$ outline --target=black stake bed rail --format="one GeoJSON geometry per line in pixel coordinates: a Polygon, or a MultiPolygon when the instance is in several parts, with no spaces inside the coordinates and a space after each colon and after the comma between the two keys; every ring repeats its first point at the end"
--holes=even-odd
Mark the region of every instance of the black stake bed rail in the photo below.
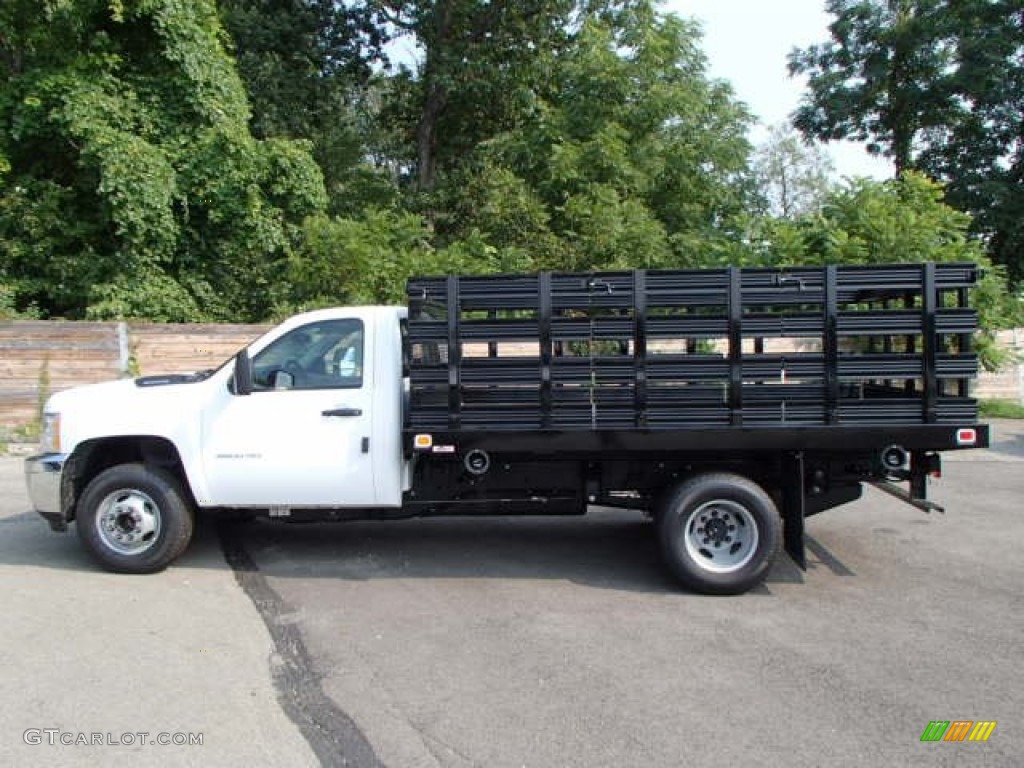
{"type": "Polygon", "coordinates": [[[612,272],[515,276],[417,278],[409,281],[408,355],[411,389],[406,432],[479,433],[599,431],[605,433],[768,428],[852,427],[973,424],[977,418],[976,401],[969,396],[969,383],[978,366],[971,342],[977,319],[966,298],[980,276],[974,264],[921,264],[612,272]]]}

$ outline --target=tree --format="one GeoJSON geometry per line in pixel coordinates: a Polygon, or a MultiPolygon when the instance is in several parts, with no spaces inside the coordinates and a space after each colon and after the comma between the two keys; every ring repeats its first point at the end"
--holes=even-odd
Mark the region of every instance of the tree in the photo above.
{"type": "Polygon", "coordinates": [[[990,262],[981,243],[969,234],[971,217],[945,204],[942,186],[917,173],[909,170],[898,179],[883,182],[867,179],[848,180],[828,193],[818,214],[794,220],[766,218],[753,219],[745,241],[746,255],[738,259],[753,264],[847,264],[947,262],[976,262],[984,269],[984,275],[971,300],[979,312],[979,351],[986,367],[995,368],[1007,360],[1006,353],[995,344],[994,331],[1024,322],[1021,304],[1008,290],[1005,269],[990,262]]]}
{"type": "Polygon", "coordinates": [[[340,4],[332,0],[221,0],[218,4],[225,27],[232,39],[241,76],[247,88],[252,109],[252,128],[256,137],[283,136],[313,139],[322,122],[324,113],[335,108],[334,99],[365,84],[386,40],[377,26],[373,24],[369,10],[364,5],[340,4]]]}
{"type": "Polygon", "coordinates": [[[348,211],[353,187],[370,181],[365,164],[366,146],[371,140],[368,102],[374,66],[383,60],[383,47],[387,40],[382,28],[374,23],[372,11],[367,3],[339,3],[334,0],[220,0],[219,5],[225,28],[231,35],[239,69],[252,109],[251,129],[257,138],[278,137],[309,140],[313,145],[313,154],[324,175],[333,210],[348,211]]]}
{"type": "Polygon", "coordinates": [[[462,172],[442,188],[441,208],[447,214],[436,222],[438,232],[454,239],[477,230],[498,247],[517,247],[533,254],[535,268],[589,268],[696,264],[710,257],[715,241],[729,236],[729,222],[749,204],[752,190],[747,170],[750,148],[745,135],[750,118],[725,83],[709,80],[696,26],[675,16],[658,14],[655,3],[637,1],[588,13],[556,56],[542,59],[547,76],[533,84],[532,106],[519,125],[495,135],[468,154],[462,172]]]}
{"type": "Polygon", "coordinates": [[[0,134],[0,281],[13,286],[17,308],[36,303],[43,314],[76,317],[130,316],[169,320],[265,317],[305,216],[323,209],[323,180],[305,146],[284,140],[255,141],[248,130],[249,108],[232,59],[222,47],[223,32],[211,0],[182,3],[175,0],[89,0],[40,4],[17,0],[0,12],[0,123],[7,128],[0,134]]]}
{"type": "Polygon", "coordinates": [[[826,140],[847,138],[869,142],[868,149],[893,158],[897,173],[916,168],[945,184],[949,202],[974,215],[973,231],[984,238],[995,261],[1007,265],[1013,278],[1024,279],[1024,137],[1024,5],[1018,0],[828,0],[827,9],[836,19],[830,26],[831,41],[791,53],[790,71],[808,75],[809,92],[793,119],[805,136],[826,140]]]}
{"type": "Polygon", "coordinates": [[[964,1],[949,5],[954,26],[963,32],[956,39],[956,66],[950,77],[950,89],[959,108],[954,122],[936,136],[929,136],[918,159],[921,168],[947,185],[947,199],[953,205],[974,215],[974,231],[986,239],[993,261],[1006,265],[1017,284],[1024,280],[1024,4],[1019,0],[964,1]]]}
{"type": "Polygon", "coordinates": [[[306,220],[303,258],[294,260],[288,283],[294,288],[294,305],[306,308],[336,305],[340,302],[355,304],[403,303],[406,299],[405,288],[407,279],[418,274],[480,274],[499,271],[517,271],[516,252],[494,248],[479,237],[469,237],[442,249],[436,248],[430,243],[429,230],[420,216],[404,212],[381,210],[366,210],[359,218],[315,216],[306,220]]]}
{"type": "Polygon", "coordinates": [[[532,86],[546,75],[539,63],[550,61],[547,55],[562,44],[576,3],[569,0],[384,0],[375,3],[381,19],[400,35],[412,36],[423,55],[414,72],[406,70],[399,82],[403,99],[390,114],[407,126],[415,148],[413,158],[416,183],[420,190],[432,190],[440,170],[492,135],[513,126],[531,100],[532,86]]]}
{"type": "Polygon", "coordinates": [[[771,215],[786,218],[794,218],[818,212],[831,187],[834,167],[829,157],[820,146],[803,140],[792,128],[783,124],[772,127],[766,140],[756,151],[754,157],[754,170],[760,192],[764,197],[771,215]]]}
{"type": "MultiPolygon", "coordinates": [[[[651,0],[510,3],[469,0],[374,3],[390,34],[407,35],[420,49],[418,62],[371,78],[362,98],[382,105],[363,146],[366,160],[393,171],[401,191],[397,198],[370,197],[362,189],[333,227],[317,224],[318,242],[333,242],[337,266],[328,266],[330,248],[316,247],[310,258],[340,274],[350,274],[344,253],[367,265],[367,281],[383,285],[403,270],[382,257],[379,270],[363,257],[365,242],[393,242],[394,225],[407,234],[413,220],[420,222],[430,251],[400,245],[395,248],[425,265],[438,264],[435,258],[471,256],[490,268],[556,269],[693,264],[722,257],[733,219],[755,198],[749,171],[748,116],[726,84],[708,79],[696,25],[662,13],[651,0]]],[[[292,281],[306,300],[317,285],[304,279],[292,281]]]]}
{"type": "Polygon", "coordinates": [[[807,136],[825,140],[850,139],[869,142],[868,150],[892,158],[898,174],[914,166],[915,139],[925,130],[939,128],[947,122],[950,105],[945,89],[929,87],[943,80],[953,59],[946,0],[827,0],[826,9],[837,19],[828,27],[833,40],[793,52],[790,57],[790,73],[808,75],[809,93],[795,114],[793,124],[807,136]]]}

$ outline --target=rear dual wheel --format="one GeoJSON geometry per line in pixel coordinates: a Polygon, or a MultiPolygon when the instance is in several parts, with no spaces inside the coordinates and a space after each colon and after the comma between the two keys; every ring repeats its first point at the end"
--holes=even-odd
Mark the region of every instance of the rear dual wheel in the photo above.
{"type": "Polygon", "coordinates": [[[662,554],[667,564],[682,584],[693,591],[709,594],[739,594],[762,582],[773,564],[781,538],[781,520],[774,502],[758,484],[740,475],[722,472],[698,475],[683,482],[665,498],[656,517],[662,554]]]}

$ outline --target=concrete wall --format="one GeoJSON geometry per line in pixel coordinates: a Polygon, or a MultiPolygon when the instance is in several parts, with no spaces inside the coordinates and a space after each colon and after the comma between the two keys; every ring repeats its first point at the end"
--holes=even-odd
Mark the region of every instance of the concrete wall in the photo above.
{"type": "Polygon", "coordinates": [[[998,336],[1000,343],[1017,352],[1018,364],[1008,366],[1000,372],[991,374],[983,374],[976,391],[979,397],[1012,400],[1024,405],[1024,328],[1000,332],[998,336]]]}

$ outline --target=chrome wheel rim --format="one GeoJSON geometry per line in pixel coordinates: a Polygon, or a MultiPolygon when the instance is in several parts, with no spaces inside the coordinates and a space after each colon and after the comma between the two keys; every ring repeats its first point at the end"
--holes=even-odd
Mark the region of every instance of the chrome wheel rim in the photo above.
{"type": "Polygon", "coordinates": [[[745,506],[733,501],[720,499],[706,502],[695,509],[687,520],[683,535],[686,550],[692,561],[704,570],[714,573],[729,573],[739,570],[752,560],[756,551],[759,539],[756,522],[745,506]]]}
{"type": "Polygon", "coordinates": [[[120,554],[129,555],[137,555],[143,553],[153,547],[158,539],[161,528],[161,516],[159,508],[149,495],[137,489],[121,489],[107,495],[100,504],[95,519],[95,527],[101,541],[108,548],[120,554]]]}

